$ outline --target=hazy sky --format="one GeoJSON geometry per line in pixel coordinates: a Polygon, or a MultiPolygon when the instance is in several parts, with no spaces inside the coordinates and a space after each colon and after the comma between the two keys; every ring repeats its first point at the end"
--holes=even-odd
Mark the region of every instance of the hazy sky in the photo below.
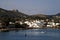
{"type": "Polygon", "coordinates": [[[13,9],[17,9],[21,12],[25,13],[26,14],[51,14],[49,15],[54,14],[55,14],[60,12],[60,0],[0,0],[0,8],[1,8],[9,10],[13,9]]]}

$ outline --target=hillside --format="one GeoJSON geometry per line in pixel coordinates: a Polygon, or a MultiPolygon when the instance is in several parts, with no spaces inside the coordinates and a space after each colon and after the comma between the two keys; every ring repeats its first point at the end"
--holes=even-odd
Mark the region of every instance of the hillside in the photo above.
{"type": "Polygon", "coordinates": [[[59,13],[57,14],[56,15],[56,16],[60,16],[60,13],[59,13]]]}
{"type": "Polygon", "coordinates": [[[7,19],[11,18],[9,19],[15,19],[13,18],[18,19],[22,20],[21,19],[23,20],[28,19],[30,20],[35,19],[53,19],[58,18],[55,16],[59,16],[57,17],[60,18],[60,13],[53,15],[49,15],[39,14],[31,15],[27,15],[23,13],[18,11],[19,10],[7,10],[0,8],[0,19],[3,18],[4,18],[4,21],[7,17],[7,19]]]}
{"type": "Polygon", "coordinates": [[[7,10],[0,8],[0,17],[4,17],[15,18],[22,18],[20,17],[25,18],[29,15],[23,14],[25,13],[20,12],[17,10],[7,10]]]}

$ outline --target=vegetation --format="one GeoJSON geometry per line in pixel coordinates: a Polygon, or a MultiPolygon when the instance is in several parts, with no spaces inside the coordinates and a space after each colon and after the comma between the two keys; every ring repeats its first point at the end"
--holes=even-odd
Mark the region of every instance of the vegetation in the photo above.
{"type": "MultiPolygon", "coordinates": [[[[35,19],[40,20],[42,20],[40,19],[45,20],[47,19],[52,20],[53,18],[54,22],[60,22],[60,13],[59,13],[55,15],[46,15],[40,14],[36,15],[38,14],[34,15],[27,15],[23,13],[18,11],[19,10],[7,10],[0,8],[0,20],[2,20],[2,25],[7,26],[7,27],[3,27],[3,28],[7,28],[8,26],[9,26],[9,22],[14,22],[18,20],[20,21],[31,20],[37,20],[35,19]]],[[[15,28],[28,28],[26,27],[29,25],[25,24],[20,25],[19,23],[15,23],[15,28]]]]}

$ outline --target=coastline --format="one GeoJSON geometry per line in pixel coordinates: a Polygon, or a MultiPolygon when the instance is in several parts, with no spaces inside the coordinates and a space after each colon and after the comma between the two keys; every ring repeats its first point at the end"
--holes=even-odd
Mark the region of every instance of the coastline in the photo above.
{"type": "MultiPolygon", "coordinates": [[[[0,29],[0,32],[6,32],[18,30],[23,30],[34,29],[48,29],[47,27],[45,28],[8,28],[0,29]]],[[[50,29],[60,29],[60,28],[49,28],[50,29]]]]}

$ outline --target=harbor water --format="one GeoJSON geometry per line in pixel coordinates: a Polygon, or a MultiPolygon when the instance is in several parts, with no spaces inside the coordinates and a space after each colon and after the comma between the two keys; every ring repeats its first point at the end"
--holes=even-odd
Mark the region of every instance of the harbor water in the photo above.
{"type": "Polygon", "coordinates": [[[33,29],[23,30],[19,30],[6,32],[0,32],[0,40],[60,40],[60,29],[52,29],[49,28],[45,29],[33,29]]]}

